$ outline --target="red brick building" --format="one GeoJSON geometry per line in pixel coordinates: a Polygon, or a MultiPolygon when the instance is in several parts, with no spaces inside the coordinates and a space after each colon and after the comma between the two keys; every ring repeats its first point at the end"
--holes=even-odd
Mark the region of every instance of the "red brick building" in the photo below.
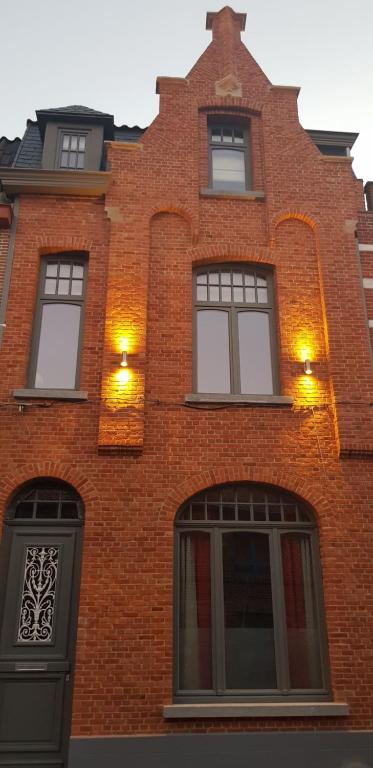
{"type": "Polygon", "coordinates": [[[206,16],[213,40],[185,79],[159,77],[160,111],[148,130],[114,126],[113,116],[78,106],[38,111],[19,144],[0,143],[2,196],[0,208],[1,436],[0,506],[3,522],[0,664],[0,766],[66,766],[70,738],[69,768],[92,766],[265,766],[373,766],[373,520],[373,372],[373,184],[364,189],[352,172],[350,150],[357,135],[303,129],[297,117],[297,88],[272,85],[240,40],[246,16],[226,8],[206,16]]]}

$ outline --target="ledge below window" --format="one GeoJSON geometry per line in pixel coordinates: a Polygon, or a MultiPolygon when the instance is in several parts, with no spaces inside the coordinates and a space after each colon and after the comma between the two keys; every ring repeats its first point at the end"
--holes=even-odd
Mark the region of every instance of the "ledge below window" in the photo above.
{"type": "Polygon", "coordinates": [[[20,389],[12,391],[12,393],[15,398],[26,399],[52,399],[57,400],[80,401],[86,401],[88,398],[88,393],[84,391],[60,389],[20,389]]]}
{"type": "Polygon", "coordinates": [[[289,396],[273,395],[225,394],[193,393],[185,396],[185,403],[196,404],[206,404],[210,403],[217,404],[253,405],[254,406],[291,406],[293,403],[293,398],[289,396]]]}
{"type": "Polygon", "coordinates": [[[265,193],[262,191],[253,191],[249,190],[242,192],[231,192],[227,190],[220,190],[209,188],[200,188],[200,196],[206,197],[219,198],[229,199],[246,200],[258,200],[262,201],[265,200],[265,193]]]}
{"type": "Polygon", "coordinates": [[[306,717],[343,717],[349,715],[349,708],[347,703],[323,702],[280,702],[278,703],[256,703],[180,704],[164,705],[163,710],[164,719],[232,718],[259,718],[306,717]]]}

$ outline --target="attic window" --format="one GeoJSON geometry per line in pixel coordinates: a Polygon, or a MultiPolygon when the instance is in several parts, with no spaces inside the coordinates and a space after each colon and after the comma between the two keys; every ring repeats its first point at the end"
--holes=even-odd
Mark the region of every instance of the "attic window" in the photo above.
{"type": "Polygon", "coordinates": [[[84,169],[85,162],[86,140],[86,135],[79,133],[68,133],[64,132],[61,134],[60,153],[60,160],[59,164],[60,168],[69,169],[84,169]]]}
{"type": "Polygon", "coordinates": [[[212,117],[209,121],[209,146],[210,188],[217,190],[224,190],[228,192],[244,192],[250,188],[248,127],[241,121],[227,118],[223,120],[212,117]]]}

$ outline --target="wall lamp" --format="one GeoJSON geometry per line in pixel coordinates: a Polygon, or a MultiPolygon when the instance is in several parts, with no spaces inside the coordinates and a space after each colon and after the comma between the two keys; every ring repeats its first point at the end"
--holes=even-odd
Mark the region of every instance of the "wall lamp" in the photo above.
{"type": "Polygon", "coordinates": [[[124,368],[128,366],[127,357],[127,353],[126,351],[122,351],[121,358],[120,366],[124,368]]]}
{"type": "Polygon", "coordinates": [[[309,375],[312,374],[312,370],[311,363],[310,359],[305,359],[304,362],[304,370],[305,374],[309,375]]]}

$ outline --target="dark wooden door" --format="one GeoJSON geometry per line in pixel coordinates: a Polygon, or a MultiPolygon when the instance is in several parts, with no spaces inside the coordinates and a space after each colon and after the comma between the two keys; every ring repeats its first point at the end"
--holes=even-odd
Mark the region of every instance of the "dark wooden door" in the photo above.
{"type": "Polygon", "coordinates": [[[71,716],[72,678],[79,583],[81,536],[82,529],[77,522],[42,524],[14,522],[5,524],[2,552],[2,593],[0,640],[0,766],[35,766],[49,768],[68,765],[66,758],[71,716]]]}

